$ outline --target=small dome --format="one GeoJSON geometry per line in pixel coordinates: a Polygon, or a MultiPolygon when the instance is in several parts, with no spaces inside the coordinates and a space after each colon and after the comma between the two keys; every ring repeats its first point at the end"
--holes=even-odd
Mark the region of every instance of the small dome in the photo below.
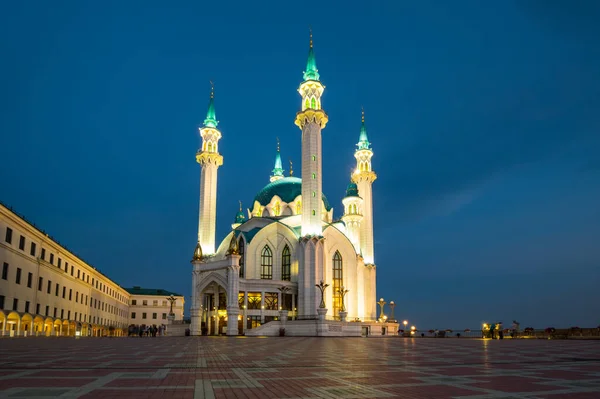
{"type": "Polygon", "coordinates": [[[358,192],[358,188],[356,184],[352,182],[347,186],[346,193],[346,197],[359,197],[358,192]]]}
{"type": "Polygon", "coordinates": [[[235,218],[234,223],[238,224],[243,224],[246,220],[246,218],[242,210],[241,210],[237,212],[235,218]]]}
{"type": "MultiPolygon", "coordinates": [[[[297,177],[286,177],[275,181],[267,185],[256,195],[255,200],[264,206],[268,205],[275,195],[279,196],[283,202],[288,203],[292,202],[297,197],[302,194],[302,180],[297,177]]],[[[324,194],[323,193],[322,198],[326,211],[328,211],[332,208],[324,194]]]]}

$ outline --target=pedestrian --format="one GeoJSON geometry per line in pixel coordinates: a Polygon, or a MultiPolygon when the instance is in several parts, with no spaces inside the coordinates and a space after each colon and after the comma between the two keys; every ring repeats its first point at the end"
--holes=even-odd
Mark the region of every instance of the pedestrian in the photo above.
{"type": "Polygon", "coordinates": [[[495,324],[491,324],[490,329],[490,337],[491,339],[495,339],[494,333],[496,326],[495,324]]]}

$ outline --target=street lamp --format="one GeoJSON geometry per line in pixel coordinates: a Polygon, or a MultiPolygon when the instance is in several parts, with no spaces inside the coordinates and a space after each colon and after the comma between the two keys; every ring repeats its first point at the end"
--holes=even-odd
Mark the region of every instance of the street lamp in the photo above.
{"type": "Polygon", "coordinates": [[[391,322],[395,322],[394,313],[394,309],[396,305],[394,301],[391,301],[389,305],[391,309],[391,314],[390,318],[389,318],[391,322]]]}
{"type": "Polygon", "coordinates": [[[380,317],[379,317],[381,321],[383,321],[384,311],[384,307],[387,302],[384,301],[384,298],[380,298],[379,302],[377,302],[381,308],[381,310],[380,317]]]}
{"type": "Polygon", "coordinates": [[[406,331],[406,329],[408,322],[409,321],[405,320],[403,322],[404,328],[406,331]]]}
{"type": "Polygon", "coordinates": [[[336,291],[340,294],[341,304],[341,311],[344,312],[346,311],[344,300],[345,295],[350,291],[344,288],[346,287],[342,286],[341,287],[341,288],[336,291]]]}
{"type": "Polygon", "coordinates": [[[321,280],[319,284],[316,284],[316,287],[320,289],[321,295],[321,301],[319,307],[319,308],[323,309],[326,308],[324,297],[324,290],[330,285],[323,282],[325,281],[321,280]]]}
{"type": "Polygon", "coordinates": [[[173,309],[174,304],[176,300],[176,298],[172,295],[166,298],[170,303],[170,310],[169,315],[173,315],[174,314],[173,309]]]}

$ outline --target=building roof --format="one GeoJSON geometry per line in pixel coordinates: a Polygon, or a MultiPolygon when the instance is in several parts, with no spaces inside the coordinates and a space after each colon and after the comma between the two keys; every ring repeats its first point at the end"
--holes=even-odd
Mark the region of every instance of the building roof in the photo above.
{"type": "MultiPolygon", "coordinates": [[[[271,199],[276,195],[280,197],[285,203],[290,203],[297,197],[302,194],[302,180],[297,177],[286,177],[275,181],[267,185],[256,195],[255,200],[264,206],[270,203],[271,199]]],[[[328,211],[332,208],[324,194],[321,196],[326,210],[328,211]]]]}
{"type": "Polygon", "coordinates": [[[183,296],[183,295],[173,292],[162,289],[142,288],[138,286],[135,286],[131,288],[125,288],[126,291],[133,295],[146,295],[167,296],[171,295],[176,296],[183,296]]]}

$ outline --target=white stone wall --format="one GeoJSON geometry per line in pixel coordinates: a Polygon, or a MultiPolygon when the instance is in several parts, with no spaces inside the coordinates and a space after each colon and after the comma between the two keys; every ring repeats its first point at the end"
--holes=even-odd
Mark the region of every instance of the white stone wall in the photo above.
{"type": "Polygon", "coordinates": [[[204,254],[209,255],[215,253],[215,240],[216,218],[217,192],[217,178],[218,166],[213,163],[204,163],[201,168],[200,189],[199,219],[198,238],[204,254]]]}
{"type": "Polygon", "coordinates": [[[320,125],[314,122],[310,122],[305,124],[302,131],[302,230],[301,236],[312,235],[321,235],[322,205],[322,166],[321,129],[320,125]]]}

